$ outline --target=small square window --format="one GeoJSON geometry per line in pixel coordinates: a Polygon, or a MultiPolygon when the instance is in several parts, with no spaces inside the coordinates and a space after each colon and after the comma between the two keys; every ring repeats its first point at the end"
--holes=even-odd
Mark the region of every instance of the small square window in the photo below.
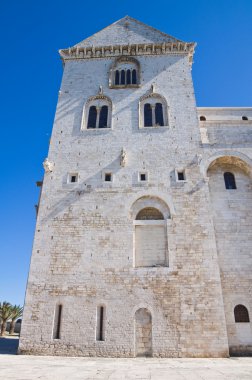
{"type": "Polygon", "coordinates": [[[78,181],[78,174],[76,173],[72,173],[68,175],[68,183],[77,183],[78,181]]]}
{"type": "Polygon", "coordinates": [[[110,173],[105,173],[105,174],[104,178],[105,182],[111,182],[112,180],[112,174],[110,173]]]}
{"type": "Polygon", "coordinates": [[[140,172],[138,176],[139,181],[142,182],[146,182],[148,180],[148,176],[147,172],[140,172]]]}
{"type": "Polygon", "coordinates": [[[72,175],[70,178],[70,182],[73,183],[73,182],[77,182],[77,176],[76,175],[72,175]]]}
{"type": "Polygon", "coordinates": [[[141,173],[140,176],[140,180],[142,181],[146,181],[146,174],[145,173],[141,173]]]}
{"type": "Polygon", "coordinates": [[[183,170],[177,170],[176,173],[176,181],[178,182],[182,181],[180,182],[185,182],[186,180],[185,171],[183,170]]]}
{"type": "Polygon", "coordinates": [[[184,176],[184,172],[178,172],[178,180],[180,181],[184,181],[185,180],[184,176]]]}

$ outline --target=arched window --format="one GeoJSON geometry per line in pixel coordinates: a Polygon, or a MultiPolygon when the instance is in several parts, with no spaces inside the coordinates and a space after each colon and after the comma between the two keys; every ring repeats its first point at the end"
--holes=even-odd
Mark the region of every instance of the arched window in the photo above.
{"type": "Polygon", "coordinates": [[[144,125],[145,127],[149,127],[150,125],[150,128],[153,124],[152,123],[152,109],[150,104],[149,103],[145,103],[147,104],[144,104],[144,125]]]}
{"type": "Polygon", "coordinates": [[[108,118],[108,107],[109,106],[105,105],[101,107],[99,117],[99,128],[107,128],[108,118]]]}
{"type": "Polygon", "coordinates": [[[135,267],[145,267],[166,266],[166,247],[167,243],[166,228],[163,214],[157,209],[153,207],[146,207],[139,211],[136,217],[135,224],[135,267]]]}
{"type": "Polygon", "coordinates": [[[135,352],[136,356],[152,356],[152,318],[151,314],[148,309],[144,308],[141,308],[136,311],[135,316],[135,335],[134,333],[135,339],[135,352]]]}
{"type": "Polygon", "coordinates": [[[161,103],[156,103],[155,106],[155,125],[160,126],[164,126],[163,109],[163,107],[161,103]]]}
{"type": "Polygon", "coordinates": [[[126,80],[127,85],[131,84],[131,70],[129,69],[127,69],[127,82],[126,80]]]}
{"type": "Polygon", "coordinates": [[[110,128],[111,126],[111,121],[112,103],[110,99],[106,96],[100,93],[99,95],[89,98],[83,109],[82,129],[89,129],[110,128]]]}
{"type": "Polygon", "coordinates": [[[121,83],[119,84],[124,85],[125,85],[125,70],[121,70],[121,83]]]}
{"type": "Polygon", "coordinates": [[[235,178],[234,174],[233,174],[230,172],[225,172],[224,175],[224,180],[226,189],[230,190],[232,189],[236,189],[236,185],[235,178]]]}
{"type": "Polygon", "coordinates": [[[164,217],[162,213],[157,209],[153,207],[147,207],[141,210],[140,210],[136,217],[136,220],[164,220],[164,217]]]}
{"type": "Polygon", "coordinates": [[[206,117],[204,116],[200,116],[200,121],[206,121],[206,117]]]}
{"type": "Polygon", "coordinates": [[[134,87],[139,85],[140,81],[140,64],[135,58],[122,56],[122,57],[118,58],[113,64],[110,70],[110,73],[109,86],[113,88],[118,86],[119,87],[128,87],[132,86],[134,87]]]}
{"type": "Polygon", "coordinates": [[[119,85],[120,83],[120,74],[119,70],[116,70],[115,73],[115,85],[119,85]]]}
{"type": "Polygon", "coordinates": [[[168,125],[167,104],[165,98],[157,94],[149,94],[151,95],[143,96],[140,100],[140,127],[159,127],[163,126],[168,125]]]}
{"type": "Polygon", "coordinates": [[[152,267],[167,266],[169,265],[168,254],[168,244],[167,233],[168,219],[170,219],[170,211],[166,203],[159,198],[150,196],[143,196],[135,201],[131,209],[131,214],[133,219],[134,231],[134,236],[133,240],[134,244],[134,267],[152,267]]]}
{"type": "Polygon", "coordinates": [[[248,117],[246,116],[242,116],[242,120],[247,121],[248,119],[248,117]]]}
{"type": "Polygon", "coordinates": [[[96,106],[92,106],[89,108],[88,119],[87,127],[88,129],[92,128],[96,128],[97,115],[97,111],[96,106]]]}
{"type": "Polygon", "coordinates": [[[234,311],[235,322],[250,322],[249,318],[249,314],[247,308],[243,305],[240,304],[235,306],[234,311]]]}
{"type": "Polygon", "coordinates": [[[132,72],[132,84],[136,85],[137,83],[137,76],[136,69],[133,69],[132,72]]]}

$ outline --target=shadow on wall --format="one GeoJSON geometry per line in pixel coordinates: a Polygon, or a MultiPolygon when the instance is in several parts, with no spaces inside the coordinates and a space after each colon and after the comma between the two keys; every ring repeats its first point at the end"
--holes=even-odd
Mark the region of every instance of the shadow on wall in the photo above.
{"type": "MultiPolygon", "coordinates": [[[[49,219],[54,218],[60,213],[62,212],[79,200],[86,194],[91,193],[94,189],[92,185],[93,183],[96,184],[100,182],[100,188],[104,187],[104,182],[102,179],[102,173],[106,171],[110,172],[112,171],[114,175],[120,168],[120,159],[121,155],[119,154],[117,158],[108,165],[90,177],[85,179],[82,183],[78,183],[78,186],[71,190],[69,190],[69,193],[55,204],[49,214],[42,219],[42,223],[46,223],[49,219]]],[[[66,178],[64,183],[63,181],[63,186],[67,185],[66,178]]],[[[97,184],[95,187],[98,188],[97,184]]]]}
{"type": "Polygon", "coordinates": [[[17,337],[0,337],[0,355],[6,354],[11,355],[9,354],[16,355],[17,353],[19,342],[19,338],[17,337]]]}

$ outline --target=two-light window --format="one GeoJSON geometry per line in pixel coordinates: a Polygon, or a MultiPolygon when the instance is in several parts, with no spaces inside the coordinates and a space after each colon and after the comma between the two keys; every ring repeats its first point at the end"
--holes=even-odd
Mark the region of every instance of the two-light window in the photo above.
{"type": "Polygon", "coordinates": [[[89,109],[87,125],[87,129],[102,128],[107,128],[108,126],[108,106],[106,105],[99,107],[92,105],[89,109]]]}
{"type": "Polygon", "coordinates": [[[164,122],[163,107],[162,103],[158,103],[160,102],[153,104],[148,103],[144,104],[144,127],[160,126],[164,126],[164,122]]]}
{"type": "Polygon", "coordinates": [[[167,103],[164,97],[158,94],[152,94],[147,96],[140,99],[140,128],[147,127],[159,127],[168,126],[168,110],[167,103]]]}
{"type": "MultiPolygon", "coordinates": [[[[90,97],[84,107],[82,121],[82,129],[90,129],[111,128],[112,116],[112,101],[104,94],[101,87],[98,95],[90,97]]],[[[168,125],[168,109],[166,100],[163,96],[153,92],[153,84],[149,93],[140,98],[139,105],[140,116],[139,123],[139,128],[148,127],[162,127],[168,125]]],[[[129,57],[121,57],[115,61],[110,70],[109,81],[109,87],[114,89],[119,88],[138,87],[140,83],[140,64],[135,58],[129,57]]]]}
{"type": "Polygon", "coordinates": [[[94,129],[111,128],[111,122],[112,104],[111,100],[107,97],[103,95],[98,95],[93,97],[89,98],[83,109],[82,125],[82,129],[94,129]]]}
{"type": "MultiPolygon", "coordinates": [[[[82,129],[94,129],[111,128],[112,116],[112,101],[107,97],[103,96],[103,99],[99,99],[95,97],[90,98],[84,107],[83,112],[82,125],[82,129]]],[[[165,100],[162,96],[156,94],[152,96],[145,100],[140,99],[139,108],[140,112],[139,128],[158,127],[168,126],[167,104],[165,100]]]]}

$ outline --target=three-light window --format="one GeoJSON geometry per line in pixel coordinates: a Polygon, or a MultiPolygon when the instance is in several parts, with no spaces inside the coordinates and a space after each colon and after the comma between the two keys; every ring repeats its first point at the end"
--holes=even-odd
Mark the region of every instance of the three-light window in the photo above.
{"type": "Polygon", "coordinates": [[[134,58],[130,57],[124,57],[122,56],[115,61],[112,66],[110,70],[109,87],[112,88],[133,87],[137,87],[140,83],[140,65],[138,61],[134,58]]]}

